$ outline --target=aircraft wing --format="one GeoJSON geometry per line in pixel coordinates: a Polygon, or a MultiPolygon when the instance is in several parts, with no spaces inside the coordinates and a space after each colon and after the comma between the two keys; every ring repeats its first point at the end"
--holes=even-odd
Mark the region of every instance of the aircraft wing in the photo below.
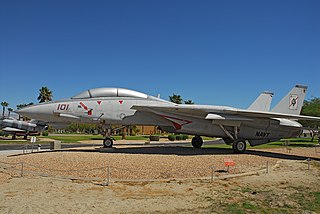
{"type": "MultiPolygon", "coordinates": [[[[303,115],[281,114],[283,113],[262,112],[258,111],[251,111],[239,109],[235,109],[237,110],[226,111],[227,114],[230,114],[242,116],[254,118],[270,118],[268,119],[279,118],[295,120],[311,120],[320,121],[320,117],[307,116],[303,115]]],[[[211,115],[210,117],[211,114],[208,114],[206,118],[206,119],[210,119],[211,115]]]]}
{"type": "Polygon", "coordinates": [[[183,116],[183,115],[191,117],[194,117],[211,120],[233,120],[231,121],[238,120],[238,121],[245,120],[252,120],[258,118],[264,118],[268,119],[281,118],[295,120],[313,120],[320,121],[320,117],[316,117],[300,115],[296,115],[280,113],[259,111],[246,110],[229,107],[218,106],[202,105],[180,105],[160,106],[153,105],[155,106],[145,105],[135,105],[131,108],[140,111],[147,111],[152,112],[156,114],[165,114],[163,113],[172,114],[177,114],[183,116]]]}

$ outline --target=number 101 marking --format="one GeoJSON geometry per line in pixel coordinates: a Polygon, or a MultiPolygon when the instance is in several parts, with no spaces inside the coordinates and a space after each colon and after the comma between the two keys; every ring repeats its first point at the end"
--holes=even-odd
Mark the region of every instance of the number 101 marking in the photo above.
{"type": "Polygon", "coordinates": [[[61,111],[65,110],[68,110],[69,108],[69,104],[59,104],[57,108],[57,110],[63,110],[61,111]]]}

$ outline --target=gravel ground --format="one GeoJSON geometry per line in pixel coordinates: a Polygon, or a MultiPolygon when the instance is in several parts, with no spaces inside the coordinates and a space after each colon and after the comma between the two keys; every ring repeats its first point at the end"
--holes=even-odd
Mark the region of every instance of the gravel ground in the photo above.
{"type": "Polygon", "coordinates": [[[37,213],[42,214],[55,213],[84,213],[88,214],[103,213],[200,213],[299,213],[320,213],[320,207],[317,200],[314,196],[319,192],[319,166],[312,165],[311,171],[306,170],[307,164],[303,161],[282,160],[277,163],[270,173],[261,173],[250,176],[229,178],[225,180],[218,179],[211,182],[207,180],[177,180],[150,182],[114,182],[107,186],[96,185],[90,182],[76,181],[46,177],[32,177],[28,176],[12,179],[7,183],[0,185],[0,213],[31,214],[37,213]]]}
{"type": "MultiPolygon", "coordinates": [[[[116,153],[102,153],[98,152],[93,148],[85,151],[36,153],[11,157],[2,157],[0,160],[7,163],[24,163],[24,173],[28,175],[28,172],[51,176],[94,179],[103,179],[107,178],[107,169],[109,164],[110,168],[111,180],[144,179],[174,179],[211,177],[212,166],[214,170],[214,176],[219,176],[226,175],[226,167],[224,164],[225,159],[232,159],[236,165],[235,167],[230,167],[230,173],[234,173],[249,172],[265,168],[268,161],[270,167],[281,159],[297,159],[297,157],[301,160],[307,157],[320,158],[320,153],[315,153],[315,148],[304,148],[294,149],[289,152],[282,149],[254,150],[249,154],[232,154],[231,150],[217,150],[212,154],[185,147],[137,147],[126,147],[116,150],[116,153]]],[[[0,170],[0,181],[8,179],[8,171],[11,173],[9,177],[13,175],[19,176],[21,172],[21,164],[13,165],[7,165],[1,164],[12,170],[5,170],[2,166],[2,174],[0,170]]]]}
{"type": "Polygon", "coordinates": [[[0,213],[149,213],[283,213],[319,213],[320,208],[313,196],[315,192],[319,192],[319,170],[320,153],[316,153],[315,148],[293,148],[290,152],[283,149],[248,150],[247,154],[234,155],[230,149],[202,149],[198,150],[187,147],[142,146],[122,146],[107,153],[96,152],[95,148],[80,151],[36,153],[18,156],[8,157],[0,154],[0,213]],[[224,161],[227,157],[235,160],[236,166],[231,168],[231,173],[248,172],[264,168],[268,160],[270,167],[270,173],[261,173],[250,176],[232,178],[225,180],[218,179],[213,182],[206,180],[174,180],[180,178],[210,177],[211,173],[210,167],[214,166],[215,176],[226,176],[224,161]],[[13,165],[20,162],[24,162],[24,172],[31,171],[52,176],[94,178],[106,178],[108,164],[110,164],[111,173],[111,185],[107,186],[95,185],[91,182],[25,175],[21,178],[11,178],[20,176],[21,170],[21,164],[13,165]],[[170,177],[170,181],[144,182],[112,182],[118,179],[165,179],[170,177]],[[308,164],[305,160],[308,156],[318,161],[311,163],[311,171],[307,170],[308,164]],[[13,164],[3,164],[4,162],[13,164]]]}

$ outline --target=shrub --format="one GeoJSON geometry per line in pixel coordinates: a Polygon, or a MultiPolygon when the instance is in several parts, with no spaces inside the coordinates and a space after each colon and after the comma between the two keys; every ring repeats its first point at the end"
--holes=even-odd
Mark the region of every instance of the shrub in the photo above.
{"type": "Polygon", "coordinates": [[[149,141],[159,141],[160,140],[160,136],[158,135],[150,135],[149,139],[151,140],[149,141]]]}
{"type": "Polygon", "coordinates": [[[183,134],[182,136],[182,140],[186,140],[190,137],[186,134],[183,134]]]}
{"type": "Polygon", "coordinates": [[[49,135],[48,131],[43,131],[42,134],[42,136],[49,136],[49,135]]]}
{"type": "Polygon", "coordinates": [[[176,135],[176,140],[180,141],[181,139],[182,141],[182,135],[176,135]]]}
{"type": "Polygon", "coordinates": [[[170,141],[174,141],[176,139],[175,135],[170,134],[169,136],[168,134],[168,138],[170,141]]]}

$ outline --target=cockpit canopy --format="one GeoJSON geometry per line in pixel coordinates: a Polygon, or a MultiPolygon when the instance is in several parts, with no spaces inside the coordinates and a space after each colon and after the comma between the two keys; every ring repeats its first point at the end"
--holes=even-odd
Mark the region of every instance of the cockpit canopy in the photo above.
{"type": "Polygon", "coordinates": [[[143,93],[127,89],[119,88],[94,88],[96,89],[91,89],[84,91],[79,94],[72,97],[70,98],[73,99],[80,99],[91,98],[110,97],[124,97],[143,98],[148,98],[148,95],[147,95],[143,93]]]}

